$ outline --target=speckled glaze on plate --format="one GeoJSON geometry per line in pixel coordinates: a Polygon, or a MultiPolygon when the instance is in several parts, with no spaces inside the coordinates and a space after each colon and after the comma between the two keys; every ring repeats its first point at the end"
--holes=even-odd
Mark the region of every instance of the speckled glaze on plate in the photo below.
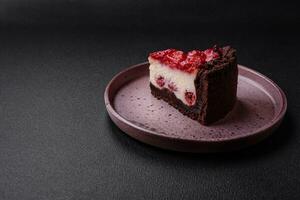
{"type": "Polygon", "coordinates": [[[238,100],[233,110],[223,119],[209,126],[204,126],[193,120],[185,116],[162,100],[158,100],[151,95],[149,85],[149,78],[148,63],[142,63],[133,66],[119,73],[109,82],[104,95],[106,107],[109,115],[113,122],[124,132],[134,138],[142,142],[158,147],[171,150],[186,152],[217,152],[237,150],[259,142],[271,134],[279,125],[283,118],[287,108],[287,100],[282,90],[272,81],[263,75],[246,67],[239,65],[238,88],[237,96],[238,100]]]}

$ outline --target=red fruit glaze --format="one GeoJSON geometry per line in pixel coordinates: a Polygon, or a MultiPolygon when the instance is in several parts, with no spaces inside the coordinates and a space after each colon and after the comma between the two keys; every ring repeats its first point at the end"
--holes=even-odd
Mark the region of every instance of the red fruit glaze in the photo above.
{"type": "MultiPolygon", "coordinates": [[[[221,56],[219,54],[216,50],[215,52],[213,47],[204,51],[196,50],[190,51],[186,53],[183,52],[175,49],[169,49],[161,51],[150,53],[150,57],[154,59],[158,60],[162,63],[170,67],[170,68],[174,68],[190,73],[194,72],[197,69],[201,68],[205,63],[209,61],[217,58],[221,56]]],[[[220,48],[219,51],[221,50],[220,48]]]]}
{"type": "Polygon", "coordinates": [[[195,101],[196,98],[194,93],[192,92],[190,92],[186,91],[185,94],[185,99],[187,102],[189,106],[194,105],[195,101]]]}
{"type": "Polygon", "coordinates": [[[165,85],[165,80],[163,76],[158,76],[156,79],[157,86],[158,84],[161,88],[162,87],[165,85]]]}

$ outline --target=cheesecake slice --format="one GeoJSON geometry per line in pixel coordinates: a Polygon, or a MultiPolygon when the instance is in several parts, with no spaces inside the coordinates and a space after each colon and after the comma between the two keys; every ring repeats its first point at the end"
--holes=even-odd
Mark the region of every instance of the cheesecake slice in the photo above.
{"type": "Polygon", "coordinates": [[[150,72],[150,87],[152,95],[157,98],[165,101],[185,115],[199,122],[204,125],[208,125],[226,116],[226,114],[232,110],[236,101],[237,83],[238,72],[236,54],[236,50],[228,46],[221,48],[214,46],[214,47],[203,51],[195,50],[186,53],[175,49],[169,49],[150,53],[148,59],[150,64],[149,68],[150,72]]]}

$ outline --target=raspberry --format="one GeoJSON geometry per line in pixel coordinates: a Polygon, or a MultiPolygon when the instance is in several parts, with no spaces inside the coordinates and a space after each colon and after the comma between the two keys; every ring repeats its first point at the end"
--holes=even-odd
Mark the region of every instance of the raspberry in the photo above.
{"type": "Polygon", "coordinates": [[[190,104],[190,106],[193,105],[195,102],[195,98],[196,100],[195,94],[192,92],[190,92],[186,91],[185,94],[185,99],[189,106],[190,104]]]}
{"type": "Polygon", "coordinates": [[[174,82],[170,82],[168,85],[168,87],[171,91],[175,92],[173,91],[177,91],[177,88],[174,82]]]}
{"type": "Polygon", "coordinates": [[[205,49],[204,53],[206,56],[206,62],[210,62],[209,61],[219,57],[219,53],[213,50],[215,49],[211,48],[206,50],[205,49]]]}
{"type": "Polygon", "coordinates": [[[161,88],[162,87],[165,85],[165,80],[163,76],[158,76],[156,79],[157,86],[158,84],[161,88]]]}
{"type": "Polygon", "coordinates": [[[177,50],[173,49],[168,49],[166,50],[159,51],[151,53],[150,52],[150,56],[156,59],[160,60],[164,58],[164,56],[165,56],[177,50]]]}

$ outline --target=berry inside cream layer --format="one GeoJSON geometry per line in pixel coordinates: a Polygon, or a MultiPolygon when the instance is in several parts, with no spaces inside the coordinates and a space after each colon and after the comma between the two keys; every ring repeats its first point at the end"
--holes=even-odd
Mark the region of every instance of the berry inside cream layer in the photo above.
{"type": "Polygon", "coordinates": [[[211,48],[204,51],[194,50],[187,53],[174,49],[169,49],[161,51],[151,53],[148,58],[150,64],[149,68],[150,72],[150,83],[161,90],[165,88],[174,93],[175,97],[179,99],[185,104],[189,106],[193,106],[196,101],[196,90],[194,82],[198,71],[205,63],[210,61],[219,57],[219,53],[220,49],[211,48]]]}

